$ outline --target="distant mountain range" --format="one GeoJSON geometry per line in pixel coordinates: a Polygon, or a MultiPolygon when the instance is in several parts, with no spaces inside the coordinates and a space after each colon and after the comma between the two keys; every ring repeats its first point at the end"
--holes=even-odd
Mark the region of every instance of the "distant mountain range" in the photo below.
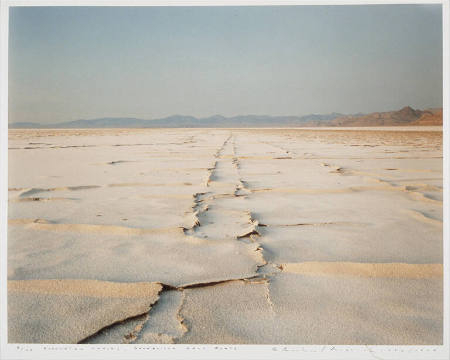
{"type": "Polygon", "coordinates": [[[331,120],[329,126],[390,126],[420,126],[443,125],[443,113],[442,108],[437,109],[415,110],[408,106],[397,111],[385,112],[377,112],[365,115],[353,116],[342,116],[331,120]]]}
{"type": "Polygon", "coordinates": [[[149,120],[134,118],[126,118],[112,117],[84,120],[79,120],[46,125],[32,122],[18,122],[9,124],[9,128],[13,129],[24,128],[235,128],[268,127],[323,127],[334,126],[338,127],[355,126],[377,126],[442,125],[442,108],[438,109],[415,110],[408,106],[397,111],[347,115],[338,113],[324,114],[313,114],[302,116],[278,116],[250,115],[227,117],[219,115],[203,118],[196,118],[191,116],[175,115],[160,119],[149,120]]]}

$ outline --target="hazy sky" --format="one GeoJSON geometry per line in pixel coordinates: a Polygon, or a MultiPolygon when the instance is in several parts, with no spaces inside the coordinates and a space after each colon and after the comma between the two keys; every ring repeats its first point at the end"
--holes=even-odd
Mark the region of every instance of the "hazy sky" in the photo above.
{"type": "Polygon", "coordinates": [[[9,70],[9,122],[28,121],[46,123],[111,116],[139,117],[148,119],[180,114],[197,116],[250,114],[295,115],[336,112],[349,113],[395,110],[407,105],[417,108],[442,107],[442,20],[441,5],[361,5],[354,6],[188,7],[18,7],[10,9],[9,70]]]}

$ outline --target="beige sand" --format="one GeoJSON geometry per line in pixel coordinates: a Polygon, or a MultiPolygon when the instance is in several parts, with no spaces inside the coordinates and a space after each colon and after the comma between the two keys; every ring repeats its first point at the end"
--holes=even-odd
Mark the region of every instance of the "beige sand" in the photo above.
{"type": "Polygon", "coordinates": [[[146,298],[153,299],[153,303],[157,299],[157,295],[162,289],[161,284],[155,283],[119,283],[91,280],[31,280],[11,281],[8,281],[8,291],[10,292],[62,295],[83,296],[99,298],[146,298]]]}
{"type": "Polygon", "coordinates": [[[223,343],[244,344],[346,344],[361,345],[366,344],[393,345],[400,344],[404,345],[442,343],[442,299],[430,298],[430,294],[442,293],[442,281],[434,279],[402,279],[308,276],[282,272],[270,278],[270,282],[258,283],[238,281],[225,284],[186,291],[186,297],[180,313],[189,331],[175,342],[182,343],[216,343],[216,339],[221,338],[223,343]]]}
{"type": "Polygon", "coordinates": [[[442,198],[442,129],[423,128],[400,129],[175,129],[11,130],[9,136],[8,312],[9,342],[72,343],[187,343],[380,344],[442,344],[442,198]]]}
{"type": "Polygon", "coordinates": [[[8,321],[9,325],[8,340],[13,343],[75,343],[80,342],[114,323],[148,312],[151,307],[158,299],[162,286],[156,283],[118,283],[90,280],[22,280],[18,281],[8,281],[8,321]]]}
{"type": "Polygon", "coordinates": [[[442,264],[416,264],[394,263],[361,263],[339,262],[305,262],[303,263],[295,263],[281,264],[280,267],[283,272],[294,273],[298,274],[316,276],[321,275],[325,276],[329,275],[363,277],[386,278],[422,279],[435,278],[442,278],[443,274],[443,268],[442,264]]]}

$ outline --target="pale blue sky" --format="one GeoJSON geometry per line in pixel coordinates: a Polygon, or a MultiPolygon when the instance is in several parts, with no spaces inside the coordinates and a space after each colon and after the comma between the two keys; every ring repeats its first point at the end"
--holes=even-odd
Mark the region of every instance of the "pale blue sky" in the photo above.
{"type": "Polygon", "coordinates": [[[9,69],[9,122],[28,121],[47,123],[111,116],[123,117],[157,118],[175,114],[206,116],[217,114],[228,116],[243,114],[292,115],[335,112],[350,113],[394,110],[409,105],[415,108],[442,107],[442,20],[441,5],[360,5],[354,6],[186,7],[19,7],[10,9],[9,69]]]}

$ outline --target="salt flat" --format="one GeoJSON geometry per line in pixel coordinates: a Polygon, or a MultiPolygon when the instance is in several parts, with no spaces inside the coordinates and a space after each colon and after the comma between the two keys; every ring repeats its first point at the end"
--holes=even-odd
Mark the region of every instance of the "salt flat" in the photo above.
{"type": "Polygon", "coordinates": [[[10,343],[176,343],[297,344],[442,344],[443,311],[442,256],[442,128],[336,129],[167,129],[9,130],[8,321],[10,343]]]}

